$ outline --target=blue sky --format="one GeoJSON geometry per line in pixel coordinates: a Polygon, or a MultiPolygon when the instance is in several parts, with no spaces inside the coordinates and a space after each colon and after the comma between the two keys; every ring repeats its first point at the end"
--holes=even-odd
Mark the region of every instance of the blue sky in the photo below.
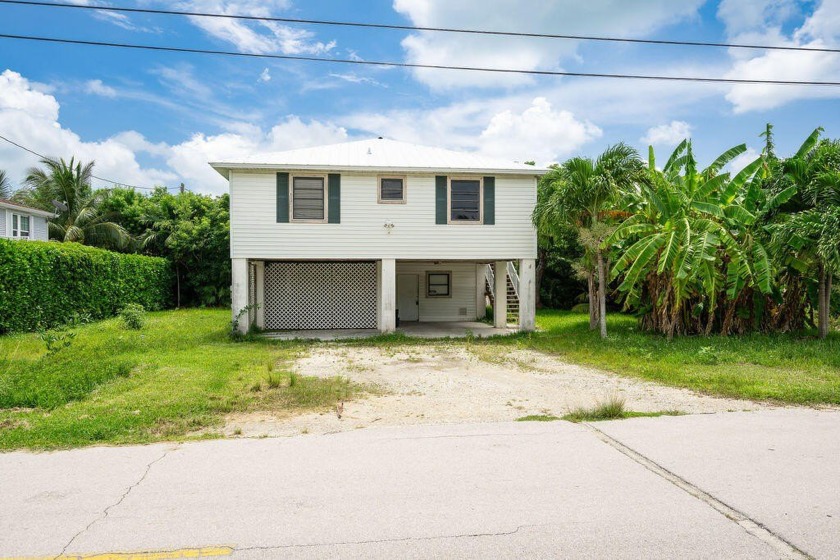
{"type": "MultiPolygon", "coordinates": [[[[759,135],[768,121],[774,123],[780,153],[792,152],[812,129],[822,125],[830,137],[840,137],[840,88],[731,85],[482,74],[454,71],[394,69],[320,63],[224,57],[18,42],[2,39],[0,47],[0,134],[47,155],[96,160],[97,175],[140,186],[185,184],[196,191],[223,193],[227,184],[206,165],[206,161],[381,135],[395,139],[482,153],[518,161],[532,159],[544,164],[576,155],[595,155],[609,144],[624,140],[644,153],[651,142],[662,160],[684,136],[692,137],[698,156],[707,161],[732,145],[744,142],[752,149],[739,163],[761,150],[759,135]]],[[[426,0],[365,1],[291,0],[74,0],[98,10],[26,7],[0,4],[0,32],[266,53],[530,69],[798,80],[840,81],[840,54],[652,46],[313,26],[251,23],[231,20],[115,13],[108,6],[150,7],[300,18],[367,21],[432,26],[633,37],[824,46],[840,46],[840,0],[725,0],[718,2],[695,0],[600,1],[426,0]]],[[[0,165],[18,182],[38,158],[0,143],[0,165]]]]}

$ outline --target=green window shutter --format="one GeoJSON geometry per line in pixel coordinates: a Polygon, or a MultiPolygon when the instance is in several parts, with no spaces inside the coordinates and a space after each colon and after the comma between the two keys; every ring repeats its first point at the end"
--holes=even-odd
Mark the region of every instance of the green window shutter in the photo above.
{"type": "Polygon", "coordinates": [[[484,192],[483,219],[484,225],[495,225],[495,177],[483,177],[484,192]]]}
{"type": "Polygon", "coordinates": [[[277,223],[289,223],[289,173],[278,172],[276,175],[276,219],[277,223]]]}
{"type": "Polygon", "coordinates": [[[447,224],[447,176],[436,176],[435,180],[436,218],[436,224],[447,224]]]}
{"type": "Polygon", "coordinates": [[[340,174],[328,174],[328,223],[340,223],[341,205],[341,198],[340,194],[341,186],[341,178],[340,174]]]}

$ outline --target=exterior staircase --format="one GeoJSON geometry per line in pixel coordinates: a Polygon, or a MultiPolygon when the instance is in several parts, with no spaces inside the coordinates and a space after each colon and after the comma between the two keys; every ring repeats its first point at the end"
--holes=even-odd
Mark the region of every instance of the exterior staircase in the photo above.
{"type": "MultiPolygon", "coordinates": [[[[518,322],[520,302],[518,292],[519,276],[513,264],[509,262],[505,272],[506,276],[507,296],[507,320],[510,324],[518,322]]],[[[485,293],[491,304],[495,307],[495,275],[496,273],[494,264],[488,264],[485,274],[485,293]]]]}

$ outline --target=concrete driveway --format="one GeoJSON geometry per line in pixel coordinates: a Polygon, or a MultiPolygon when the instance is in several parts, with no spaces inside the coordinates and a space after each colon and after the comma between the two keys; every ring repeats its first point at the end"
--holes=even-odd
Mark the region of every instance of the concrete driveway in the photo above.
{"type": "Polygon", "coordinates": [[[638,419],[584,426],[562,422],[400,426],[285,438],[221,440],[180,444],[88,449],[40,454],[18,452],[0,455],[0,557],[56,558],[109,553],[108,559],[210,557],[259,558],[454,558],[523,557],[552,558],[840,558],[840,412],[797,409],[776,410],[638,419]]]}

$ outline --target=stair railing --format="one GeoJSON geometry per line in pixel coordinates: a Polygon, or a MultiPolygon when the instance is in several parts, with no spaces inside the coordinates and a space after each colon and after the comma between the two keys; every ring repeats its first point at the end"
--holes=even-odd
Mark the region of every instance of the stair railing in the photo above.
{"type": "Polygon", "coordinates": [[[519,277],[513,262],[507,260],[507,273],[513,287],[515,295],[518,299],[519,296],[519,277]]]}

